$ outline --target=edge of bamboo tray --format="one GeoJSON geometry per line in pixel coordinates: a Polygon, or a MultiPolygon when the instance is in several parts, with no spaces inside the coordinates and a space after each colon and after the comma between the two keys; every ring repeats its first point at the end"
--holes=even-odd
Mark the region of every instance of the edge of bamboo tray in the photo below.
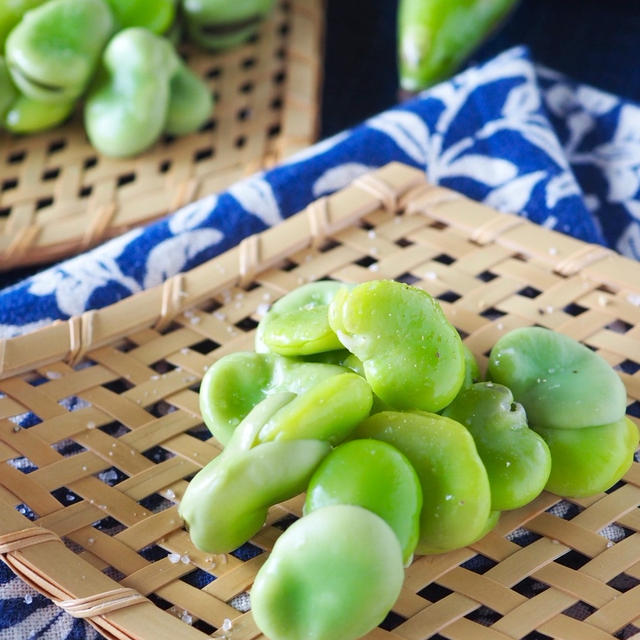
{"type": "MultiPolygon", "coordinates": [[[[468,270],[473,274],[486,259],[486,251],[498,249],[498,259],[519,254],[551,271],[563,287],[569,286],[572,299],[579,298],[583,277],[631,296],[640,296],[640,265],[605,249],[542,228],[514,215],[496,212],[447,189],[426,184],[423,172],[394,162],[353,182],[349,187],[311,204],[307,209],[277,226],[244,240],[238,247],[153,289],[135,295],[109,307],[61,322],[27,335],[0,342],[0,380],[64,359],[72,364],[97,347],[118,341],[145,327],[171,330],[171,320],[188,318],[185,311],[234,286],[249,285],[263,273],[306,248],[324,248],[337,233],[350,242],[377,241],[356,223],[405,208],[407,213],[427,216],[432,223],[420,226],[402,216],[393,219],[421,233],[437,234],[437,225],[453,227],[476,246],[468,270]]],[[[611,494],[578,501],[586,509],[573,521],[562,524],[546,511],[560,499],[545,492],[523,509],[504,514],[495,530],[472,547],[439,556],[421,556],[407,571],[405,586],[395,607],[406,619],[396,633],[375,629],[367,638],[419,638],[445,627],[458,638],[470,638],[483,631],[487,638],[518,637],[534,628],[562,638],[588,631],[594,639],[614,638],[607,632],[632,613],[640,595],[640,586],[621,594],[604,583],[609,571],[573,572],[552,561],[575,546],[592,557],[609,554],[597,562],[611,566],[617,575],[638,564],[637,534],[609,550],[607,540],[595,533],[612,520],[619,520],[635,530],[640,526],[629,511],[638,505],[639,465],[635,464],[625,477],[628,484],[611,494]],[[416,592],[436,580],[455,593],[455,604],[424,601],[416,592]],[[504,617],[490,627],[479,627],[463,614],[484,604],[495,607],[504,617]],[[546,582],[551,590],[530,600],[510,588],[525,576],[546,582]],[[501,560],[487,575],[478,575],[458,565],[479,553],[501,560]],[[585,625],[561,613],[583,598],[598,606],[585,625]],[[540,540],[522,548],[503,537],[521,525],[542,536],[540,540]],[[577,576],[582,582],[574,587],[569,581],[577,576]]],[[[146,597],[159,586],[180,578],[182,567],[167,560],[133,571],[120,584],[65,546],[49,528],[73,533],[84,526],[74,520],[74,507],[63,507],[49,492],[50,488],[4,464],[0,486],[0,555],[13,571],[64,609],[87,620],[110,639],[129,640],[147,638],[157,640],[207,637],[168,613],[159,609],[146,597]],[[42,521],[31,522],[11,506],[25,494],[42,521]]],[[[189,609],[197,616],[214,618],[218,627],[226,616],[234,615],[234,637],[245,640],[261,637],[250,614],[237,612],[223,598],[210,613],[211,601],[189,586],[189,609]]],[[[70,461],[47,451],[50,443],[4,419],[1,443],[7,460],[32,447],[46,468],[70,461]]],[[[19,379],[3,383],[3,388],[30,407],[42,406],[43,414],[69,417],[52,397],[19,379]]],[[[168,518],[167,511],[141,515],[133,497],[117,492],[122,504],[103,509],[83,499],[86,522],[135,507],[129,527],[151,526],[145,518],[168,518]]],[[[339,256],[336,271],[350,273],[357,281],[371,274],[352,262],[355,251],[348,250],[339,256]]],[[[481,354],[495,336],[485,329],[473,332],[473,349],[481,354]]],[[[136,474],[140,496],[154,488],[146,484],[156,468],[136,474]]],[[[175,478],[183,478],[198,464],[178,458],[175,478]]],[[[140,406],[136,412],[137,429],[157,424],[140,406]]],[[[99,482],[88,468],[82,481],[89,496],[99,482]]],[[[285,269],[279,273],[282,293],[297,282],[285,269]]],[[[257,564],[243,563],[242,584],[249,584],[257,564]]],[[[259,545],[271,549],[274,531],[261,533],[259,545]]],[[[8,416],[24,410],[21,403],[8,399],[8,416]]],[[[640,302],[632,304],[620,317],[638,317],[640,302]]],[[[635,398],[640,398],[637,376],[629,376],[635,398]]],[[[462,237],[452,234],[439,241],[461,244],[462,237]]],[[[193,406],[186,429],[199,422],[193,406]]],[[[161,525],[172,532],[180,524],[172,519],[161,525]]],[[[97,470],[109,466],[109,457],[96,460],[97,470]]],[[[491,283],[477,283],[490,296],[491,283]]],[[[408,251],[415,265],[425,260],[408,251]]],[[[109,438],[101,431],[90,431],[100,439],[109,438]]],[[[171,412],[159,420],[175,419],[171,412]]],[[[212,454],[215,442],[205,447],[212,454]]],[[[480,309],[491,303],[483,299],[480,309]]]]}
{"type": "Polygon", "coordinates": [[[278,264],[284,257],[311,245],[349,226],[381,206],[390,209],[403,200],[411,200],[411,211],[421,211],[436,220],[461,230],[479,245],[498,244],[510,250],[536,259],[558,274],[572,276],[580,273],[608,286],[632,292],[640,291],[640,264],[599,245],[589,244],[561,233],[544,228],[516,215],[498,212],[448,189],[426,184],[423,171],[394,162],[370,174],[378,186],[379,192],[370,186],[373,181],[360,179],[341,191],[313,203],[304,211],[265,231],[245,239],[236,247],[188,272],[174,276],[161,285],[133,295],[110,306],[62,321],[28,334],[0,341],[0,379],[60,360],[76,360],[90,349],[97,348],[145,327],[167,323],[188,308],[243,281],[249,282],[256,272],[278,264]],[[423,194],[416,198],[416,189],[423,194]]]}

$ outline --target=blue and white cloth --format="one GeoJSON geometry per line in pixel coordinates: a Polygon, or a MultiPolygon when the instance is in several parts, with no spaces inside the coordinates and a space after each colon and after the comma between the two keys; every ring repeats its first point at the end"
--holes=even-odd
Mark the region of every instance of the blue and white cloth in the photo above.
{"type": "MultiPolygon", "coordinates": [[[[242,238],[276,224],[320,196],[338,190],[363,173],[395,160],[424,169],[429,180],[455,189],[496,208],[520,214],[543,226],[612,248],[629,257],[640,259],[640,106],[570,80],[550,70],[534,64],[526,48],[513,48],[481,66],[474,67],[412,100],[314,146],[280,166],[237,183],[220,195],[210,195],[143,229],[137,229],[0,292],[0,338],[25,333],[54,321],[110,304],[208,260],[238,243],[242,238]]],[[[0,564],[0,637],[6,640],[95,638],[96,634],[88,625],[67,616],[27,587],[0,564]]]]}

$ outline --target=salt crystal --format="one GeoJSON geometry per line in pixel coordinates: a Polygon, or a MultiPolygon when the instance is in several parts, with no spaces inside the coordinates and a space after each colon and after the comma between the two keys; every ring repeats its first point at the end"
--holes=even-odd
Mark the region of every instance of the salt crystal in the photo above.
{"type": "Polygon", "coordinates": [[[93,421],[88,421],[86,425],[87,429],[95,429],[96,427],[96,423],[93,421]]]}
{"type": "Polygon", "coordinates": [[[368,267],[370,271],[375,272],[379,271],[379,265],[378,263],[374,263],[370,265],[368,267]]]}
{"type": "Polygon", "coordinates": [[[445,500],[448,501],[449,501],[453,499],[453,495],[449,494],[448,494],[445,496],[445,500]]]}
{"type": "Polygon", "coordinates": [[[435,280],[437,279],[437,275],[436,273],[432,271],[429,271],[424,274],[424,277],[429,280],[435,280]]]}
{"type": "Polygon", "coordinates": [[[504,324],[502,322],[498,322],[497,325],[496,324],[498,330],[503,330],[504,328],[504,324]]]}
{"type": "Polygon", "coordinates": [[[181,354],[186,355],[189,353],[189,349],[187,347],[183,347],[180,351],[181,354]]]}
{"type": "Polygon", "coordinates": [[[265,292],[262,297],[263,300],[267,301],[271,299],[271,293],[269,292],[265,292]]]}
{"type": "Polygon", "coordinates": [[[226,319],[226,314],[222,312],[218,311],[217,311],[213,314],[215,318],[220,320],[223,321],[226,319]]]}
{"type": "Polygon", "coordinates": [[[270,308],[270,304],[259,304],[256,309],[257,314],[262,317],[266,315],[270,308]]]}
{"type": "Polygon", "coordinates": [[[376,231],[373,229],[372,229],[368,231],[368,234],[367,234],[370,239],[375,239],[376,237],[376,231]]]}
{"type": "Polygon", "coordinates": [[[13,425],[12,431],[15,433],[17,433],[21,431],[21,427],[19,425],[15,425],[14,427],[13,425]]]}
{"type": "Polygon", "coordinates": [[[181,562],[184,564],[189,564],[190,562],[190,557],[186,554],[180,557],[181,562]]]}
{"type": "Polygon", "coordinates": [[[191,324],[195,325],[199,323],[200,323],[200,317],[196,316],[192,316],[194,317],[191,317],[190,322],[191,324]]]}
{"type": "Polygon", "coordinates": [[[152,375],[150,379],[153,380],[159,380],[160,378],[160,376],[156,374],[157,375],[152,375]]]}
{"type": "Polygon", "coordinates": [[[170,500],[173,500],[177,497],[176,496],[175,492],[171,489],[167,489],[165,492],[165,497],[170,500]]]}
{"type": "Polygon", "coordinates": [[[557,249],[554,247],[549,247],[548,252],[551,255],[556,255],[557,253],[557,249]]]}
{"type": "Polygon", "coordinates": [[[33,596],[31,594],[27,594],[24,596],[24,600],[25,604],[31,604],[33,600],[33,596]]]}
{"type": "Polygon", "coordinates": [[[82,471],[87,471],[88,469],[89,468],[85,465],[84,464],[81,468],[82,471]]]}
{"type": "Polygon", "coordinates": [[[180,560],[180,554],[176,553],[170,553],[168,556],[168,560],[173,564],[177,564],[180,560]]]}
{"type": "Polygon", "coordinates": [[[232,622],[229,618],[225,618],[223,622],[222,629],[224,631],[231,631],[232,627],[232,622]]]}
{"type": "MultiPolygon", "coordinates": [[[[100,473],[99,477],[103,482],[108,483],[117,481],[118,475],[115,470],[111,469],[100,473]]],[[[112,452],[109,452],[109,455],[113,455],[112,452]]]]}
{"type": "Polygon", "coordinates": [[[89,545],[93,545],[95,543],[95,539],[93,537],[89,537],[87,540],[87,544],[89,545]]]}
{"type": "Polygon", "coordinates": [[[59,379],[63,376],[59,372],[53,371],[47,371],[46,373],[46,377],[53,380],[54,379],[59,379]]]}
{"type": "Polygon", "coordinates": [[[636,306],[640,306],[640,294],[628,294],[627,297],[627,301],[633,305],[636,306]]]}
{"type": "Polygon", "coordinates": [[[608,542],[606,544],[607,548],[610,548],[614,546],[614,542],[610,540],[608,540],[608,542]]]}
{"type": "Polygon", "coordinates": [[[181,620],[187,624],[190,625],[192,624],[193,620],[192,616],[186,611],[184,611],[181,617],[181,620]]]}
{"type": "Polygon", "coordinates": [[[506,467],[510,467],[511,466],[511,462],[510,461],[506,461],[505,464],[506,467]]]}

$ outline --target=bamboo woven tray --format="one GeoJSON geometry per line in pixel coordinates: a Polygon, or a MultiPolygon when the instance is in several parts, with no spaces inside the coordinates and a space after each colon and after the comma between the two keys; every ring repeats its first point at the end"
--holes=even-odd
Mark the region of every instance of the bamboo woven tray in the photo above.
{"type": "MultiPolygon", "coordinates": [[[[629,415],[640,424],[640,265],[603,249],[533,225],[522,218],[498,213],[446,189],[425,184],[422,172],[394,163],[370,175],[200,267],[107,308],[0,343],[0,469],[0,554],[16,573],[74,615],[84,616],[108,638],[203,638],[208,634],[240,640],[259,638],[244,595],[281,530],[277,524],[301,513],[301,496],[271,509],[265,528],[237,553],[211,556],[193,548],[175,509],[190,476],[221,450],[201,423],[196,392],[205,369],[226,353],[252,348],[253,329],[268,304],[302,283],[328,277],[356,283],[375,278],[395,278],[424,288],[435,296],[483,365],[490,348],[506,330],[534,323],[556,329],[590,345],[619,370],[629,392],[629,415]],[[15,419],[29,411],[31,428],[19,427],[15,419]]],[[[408,569],[401,596],[383,626],[366,636],[371,640],[554,638],[596,640],[631,637],[640,625],[640,465],[636,462],[620,483],[606,494],[568,503],[570,520],[549,511],[560,499],[546,492],[524,509],[504,514],[496,529],[472,547],[437,556],[418,557],[408,569]],[[610,525],[615,526],[616,543],[599,533],[610,525]],[[526,536],[512,539],[514,530],[526,536]]]]}
{"type": "Polygon", "coordinates": [[[191,67],[206,80],[218,100],[212,117],[199,133],[161,141],[150,150],[132,159],[110,159],[99,155],[88,143],[79,114],[67,125],[40,135],[18,137],[0,132],[0,269],[54,260],[85,249],[127,229],[159,217],[206,194],[219,191],[242,177],[270,166],[290,154],[309,145],[317,136],[324,14],[323,0],[279,0],[270,18],[264,22],[255,41],[217,55],[190,48],[185,54],[191,67]]]}

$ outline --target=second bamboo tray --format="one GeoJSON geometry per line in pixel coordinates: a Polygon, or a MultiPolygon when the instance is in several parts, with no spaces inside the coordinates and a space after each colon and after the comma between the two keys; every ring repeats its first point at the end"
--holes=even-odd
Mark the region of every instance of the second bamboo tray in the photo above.
{"type": "MultiPolygon", "coordinates": [[[[599,352],[619,373],[627,388],[630,419],[640,424],[640,264],[512,216],[493,211],[450,190],[425,184],[422,172],[395,163],[359,179],[350,186],[202,266],[112,306],[0,344],[0,556],[20,576],[73,615],[86,618],[108,638],[157,640],[200,639],[212,636],[243,640],[261,638],[248,609],[247,590],[285,524],[301,514],[301,496],[271,509],[265,527],[236,553],[212,555],[194,549],[175,508],[190,477],[221,450],[202,423],[198,408],[198,385],[208,366],[227,353],[252,348],[254,327],[273,301],[303,283],[327,277],[354,283],[390,277],[422,288],[434,295],[484,367],[489,349],[506,330],[535,323],[569,335],[599,352]]],[[[408,569],[401,595],[384,623],[366,637],[370,640],[490,640],[527,639],[609,640],[632,637],[640,628],[640,466],[635,462],[623,480],[608,492],[586,499],[564,501],[546,492],[525,508],[503,514],[496,529],[471,547],[436,556],[418,557],[408,569]]]]}
{"type": "Polygon", "coordinates": [[[17,137],[0,132],[0,270],[58,259],[81,251],[130,228],[144,224],[208,194],[218,192],[244,176],[269,167],[313,142],[317,136],[323,46],[324,0],[279,0],[269,18],[263,23],[256,38],[244,45],[215,55],[192,47],[184,52],[189,66],[207,82],[217,101],[212,117],[198,133],[160,141],[150,150],[132,159],[112,159],[101,156],[87,141],[80,112],[68,124],[39,135],[17,137]]]}

